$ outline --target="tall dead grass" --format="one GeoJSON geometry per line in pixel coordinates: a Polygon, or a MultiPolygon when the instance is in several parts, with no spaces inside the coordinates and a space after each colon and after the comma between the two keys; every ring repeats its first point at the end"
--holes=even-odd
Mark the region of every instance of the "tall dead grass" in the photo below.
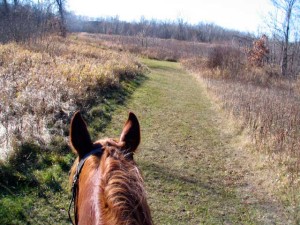
{"type": "Polygon", "coordinates": [[[82,39],[77,36],[71,36],[66,39],[53,36],[45,40],[32,42],[23,45],[14,43],[4,45],[0,45],[0,87],[1,91],[0,100],[0,142],[1,158],[5,158],[14,146],[29,140],[43,144],[49,143],[54,135],[64,135],[64,125],[67,121],[72,113],[80,107],[85,107],[88,100],[92,100],[98,97],[99,94],[109,88],[118,88],[120,84],[121,80],[134,78],[146,70],[131,54],[123,53],[114,50],[104,49],[99,42],[89,39],[82,39]]]}

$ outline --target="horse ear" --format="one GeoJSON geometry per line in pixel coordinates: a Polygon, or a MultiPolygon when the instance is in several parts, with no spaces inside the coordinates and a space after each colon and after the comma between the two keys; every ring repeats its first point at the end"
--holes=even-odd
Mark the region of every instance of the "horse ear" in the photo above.
{"type": "Polygon", "coordinates": [[[134,113],[130,112],[129,115],[129,117],[127,121],[124,126],[123,130],[120,137],[120,142],[123,142],[124,144],[123,149],[127,149],[125,150],[129,152],[134,152],[137,148],[140,142],[140,126],[137,118],[134,113]]]}
{"type": "Polygon", "coordinates": [[[93,144],[90,137],[87,127],[87,126],[81,115],[79,111],[77,111],[74,115],[71,121],[70,134],[70,141],[72,145],[77,152],[80,158],[81,158],[86,154],[92,150],[93,144]]]}

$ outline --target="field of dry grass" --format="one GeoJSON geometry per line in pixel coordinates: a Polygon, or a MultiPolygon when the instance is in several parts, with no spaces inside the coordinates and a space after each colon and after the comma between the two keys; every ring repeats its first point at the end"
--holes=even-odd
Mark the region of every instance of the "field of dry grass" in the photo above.
{"type": "Polygon", "coordinates": [[[211,44],[195,42],[181,41],[173,39],[166,39],[152,38],[140,36],[123,36],[115,35],[93,34],[89,34],[83,33],[82,36],[86,37],[93,38],[103,41],[103,44],[112,49],[116,49],[120,51],[128,51],[147,58],[152,59],[170,61],[174,62],[179,61],[184,58],[188,58],[196,56],[208,56],[208,55],[214,47],[219,44],[211,44]]]}
{"type": "Polygon", "coordinates": [[[131,55],[124,52],[120,52],[102,47],[101,42],[93,39],[83,38],[74,35],[65,39],[57,37],[50,37],[41,41],[30,42],[25,44],[20,44],[12,43],[4,45],[0,45],[0,87],[1,91],[0,102],[0,140],[1,158],[7,158],[9,150],[27,141],[32,140],[40,144],[45,144],[50,142],[53,136],[58,135],[65,136],[65,124],[75,110],[89,107],[94,100],[103,96],[102,93],[111,88],[119,88],[121,80],[132,79],[145,72],[145,68],[131,55]]]}

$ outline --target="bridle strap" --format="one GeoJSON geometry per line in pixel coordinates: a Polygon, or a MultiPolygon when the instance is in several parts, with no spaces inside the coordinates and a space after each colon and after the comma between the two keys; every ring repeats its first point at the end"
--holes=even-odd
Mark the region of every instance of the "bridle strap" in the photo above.
{"type": "MultiPolygon", "coordinates": [[[[94,154],[103,153],[103,149],[102,145],[99,145],[99,147],[93,150],[84,156],[79,162],[77,166],[77,168],[73,178],[72,187],[72,197],[69,205],[68,212],[70,222],[74,225],[76,224],[76,220],[74,224],[74,222],[71,215],[71,209],[72,205],[76,198],[78,185],[78,181],[80,173],[83,167],[85,162],[88,158],[90,156],[94,154]]],[[[74,203],[74,217],[76,214],[76,208],[74,203]]]]}
{"type": "MultiPolygon", "coordinates": [[[[72,186],[72,197],[69,205],[68,212],[69,219],[72,225],[75,225],[75,223],[74,223],[71,215],[71,211],[72,203],[74,202],[76,195],[76,190],[77,189],[73,188],[73,184],[72,186]]],[[[75,204],[74,206],[74,216],[75,214],[75,204]]]]}

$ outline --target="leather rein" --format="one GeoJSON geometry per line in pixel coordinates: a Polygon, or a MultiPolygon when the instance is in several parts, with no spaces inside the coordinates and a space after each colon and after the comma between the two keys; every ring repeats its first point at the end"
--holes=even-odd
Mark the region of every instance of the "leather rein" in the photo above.
{"type": "MultiPolygon", "coordinates": [[[[72,187],[72,197],[70,202],[68,211],[69,219],[72,225],[75,225],[76,223],[76,217],[75,220],[75,224],[71,216],[71,209],[72,205],[75,200],[77,195],[78,183],[80,173],[83,167],[85,162],[89,157],[90,156],[96,154],[103,153],[103,148],[100,144],[100,146],[95,149],[94,149],[83,157],[79,162],[77,166],[77,168],[73,178],[72,187]]],[[[76,211],[75,202],[74,205],[74,216],[76,216],[76,211]]]]}

